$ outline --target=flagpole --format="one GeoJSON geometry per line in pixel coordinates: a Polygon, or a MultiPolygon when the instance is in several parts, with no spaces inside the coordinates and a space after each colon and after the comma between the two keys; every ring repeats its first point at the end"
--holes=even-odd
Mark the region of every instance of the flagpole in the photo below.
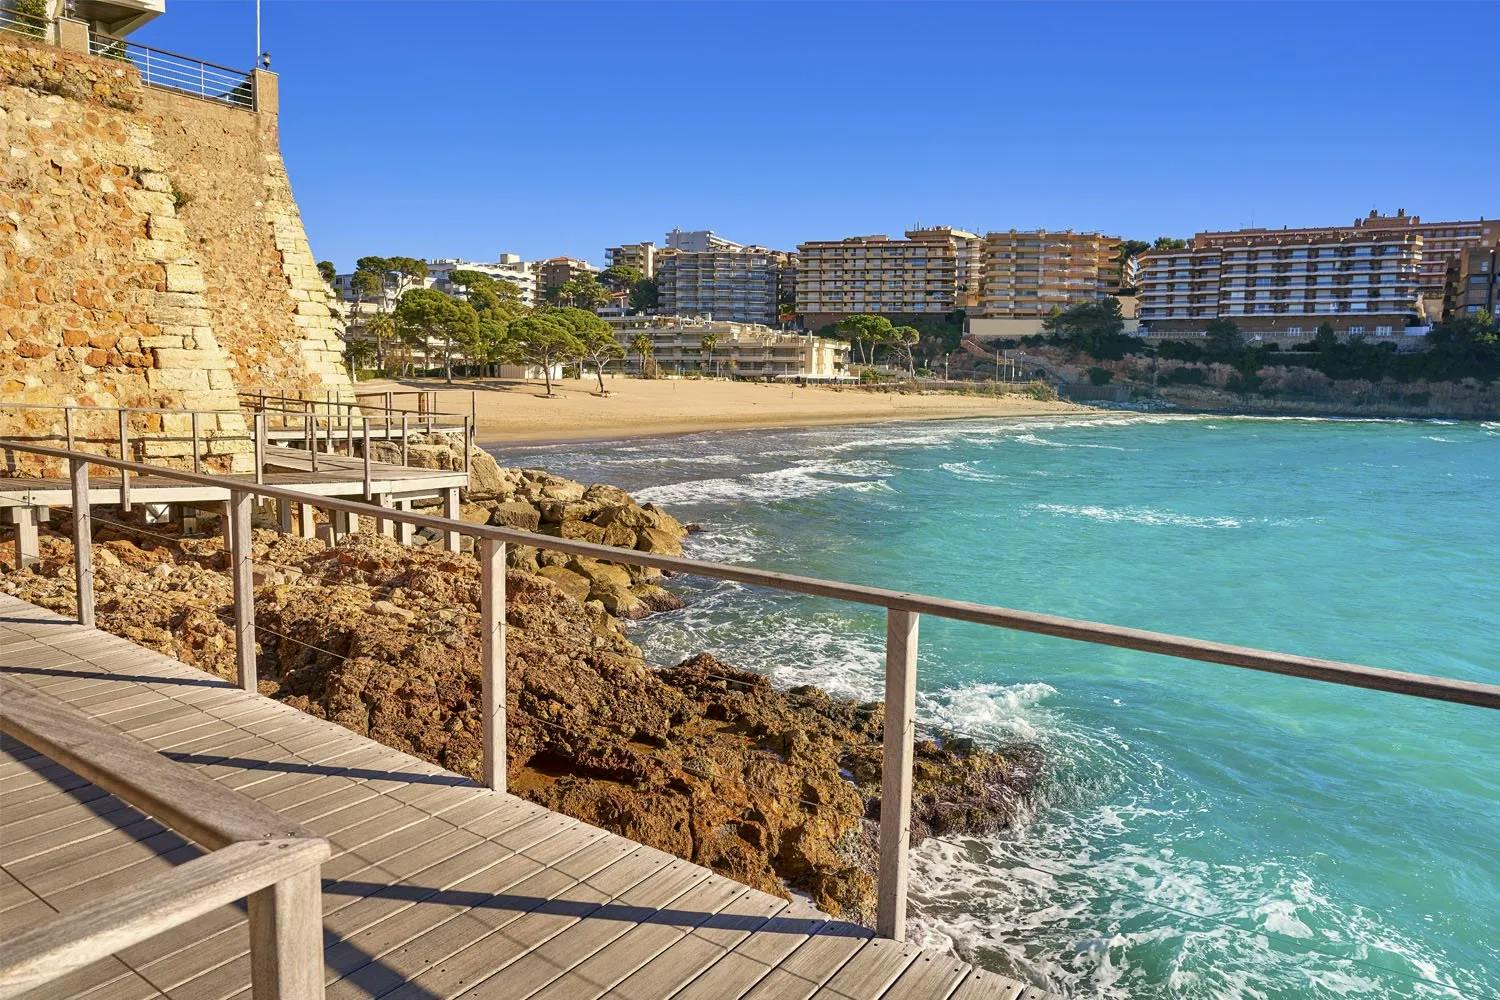
{"type": "Polygon", "coordinates": [[[256,43],[254,57],[254,61],[257,65],[260,60],[260,55],[262,51],[261,24],[261,5],[260,0],[255,0],[256,43]]]}

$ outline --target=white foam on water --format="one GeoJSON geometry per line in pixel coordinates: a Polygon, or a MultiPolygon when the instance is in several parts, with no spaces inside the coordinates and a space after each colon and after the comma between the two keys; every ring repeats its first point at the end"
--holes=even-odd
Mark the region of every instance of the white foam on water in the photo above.
{"type": "Polygon", "coordinates": [[[1041,437],[1033,433],[1016,434],[1013,439],[1019,443],[1050,448],[1069,449],[1085,449],[1106,450],[1122,452],[1131,450],[1120,446],[1082,442],[1063,442],[1041,437]]]}
{"type": "Polygon", "coordinates": [[[919,721],[954,733],[992,739],[1035,740],[1040,736],[1041,730],[1036,708],[1048,697],[1056,694],[1056,689],[1045,683],[1031,682],[1007,685],[994,683],[967,684],[930,693],[919,692],[917,709],[919,721]]]}
{"type": "Polygon", "coordinates": [[[952,462],[940,464],[939,468],[957,478],[973,482],[988,483],[998,483],[1006,481],[1008,477],[1002,474],[985,472],[977,468],[981,463],[976,460],[966,462],[952,462]]]}
{"type": "Polygon", "coordinates": [[[1460,443],[1451,438],[1439,435],[1424,435],[1423,440],[1439,443],[1460,443]]]}
{"type": "Polygon", "coordinates": [[[1242,528],[1245,522],[1237,518],[1181,514],[1156,508],[1136,507],[1112,508],[1094,505],[1081,505],[1038,503],[1029,505],[1029,509],[1051,514],[1077,517],[1104,522],[1126,522],[1147,525],[1165,525],[1205,529],[1242,528]]]}
{"type": "Polygon", "coordinates": [[[729,478],[711,478],[650,487],[633,491],[637,501],[671,505],[730,503],[753,501],[770,502],[811,497],[834,490],[855,487],[869,488],[870,477],[886,476],[893,470],[889,464],[879,460],[859,460],[809,459],[786,467],[729,478]]]}

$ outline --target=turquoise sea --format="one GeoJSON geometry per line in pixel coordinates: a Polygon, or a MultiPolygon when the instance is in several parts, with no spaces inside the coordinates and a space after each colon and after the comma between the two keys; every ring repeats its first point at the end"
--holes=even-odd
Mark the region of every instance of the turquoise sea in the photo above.
{"type": "MultiPolygon", "coordinates": [[[[1049,751],[1049,774],[1032,816],[998,837],[928,842],[917,854],[913,892],[915,936],[1073,997],[1328,998],[1443,997],[1500,998],[1500,714],[930,619],[922,621],[919,708],[924,723],[997,741],[1037,740],[1049,751]]],[[[498,452],[501,460],[623,486],[702,526],[689,554],[1406,670],[1500,682],[1500,425],[1118,414],[1086,423],[973,421],[731,433],[498,452]]],[[[725,584],[678,579],[689,608],[645,622],[634,637],[658,664],[704,649],[788,685],[813,682],[841,695],[880,696],[883,616],[873,610],[725,584]]]]}

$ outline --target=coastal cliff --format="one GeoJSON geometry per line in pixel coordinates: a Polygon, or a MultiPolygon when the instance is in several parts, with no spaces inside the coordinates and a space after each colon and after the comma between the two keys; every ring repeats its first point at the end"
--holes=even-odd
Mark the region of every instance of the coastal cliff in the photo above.
{"type": "MultiPolygon", "coordinates": [[[[679,855],[762,890],[804,892],[829,913],[868,920],[873,912],[876,826],[879,810],[883,705],[837,699],[811,686],[779,692],[765,678],[700,654],[664,670],[650,666],[628,636],[627,619],[681,606],[657,572],[511,545],[507,590],[507,713],[510,790],[538,803],[679,855]]],[[[472,778],[480,774],[479,587],[475,560],[430,546],[404,547],[369,531],[347,536],[336,548],[258,528],[254,534],[261,693],[472,778]]],[[[232,593],[218,536],[168,540],[100,525],[95,546],[99,626],[226,678],[233,674],[232,593]]],[[[477,451],[472,487],[463,504],[464,518],[647,551],[677,553],[688,530],[665,512],[610,486],[587,486],[534,470],[503,469],[477,451]]],[[[918,740],[913,817],[914,835],[992,831],[1011,824],[1040,772],[1039,753],[1024,745],[996,751],[918,740]]],[[[32,571],[5,565],[0,590],[66,612],[73,606],[71,552],[64,523],[42,539],[42,563],[32,571]]],[[[423,459],[441,465],[455,457],[434,444],[423,459]]]]}

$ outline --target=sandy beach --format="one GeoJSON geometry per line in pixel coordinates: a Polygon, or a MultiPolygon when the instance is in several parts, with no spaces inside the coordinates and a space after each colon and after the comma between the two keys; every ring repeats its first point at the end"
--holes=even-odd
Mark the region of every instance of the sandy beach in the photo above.
{"type": "Polygon", "coordinates": [[[713,380],[648,380],[606,375],[607,396],[598,395],[598,383],[592,375],[584,380],[566,379],[554,384],[555,397],[547,398],[540,383],[482,379],[457,380],[451,387],[440,380],[382,380],[360,383],[360,392],[419,388],[438,390],[441,409],[464,413],[469,411],[469,390],[476,390],[477,440],[482,444],[621,438],[689,433],[704,430],[806,426],[904,420],[1061,415],[1087,416],[1098,411],[1072,403],[1039,401],[1020,395],[992,397],[951,394],[906,395],[819,386],[808,387],[713,380]]]}

